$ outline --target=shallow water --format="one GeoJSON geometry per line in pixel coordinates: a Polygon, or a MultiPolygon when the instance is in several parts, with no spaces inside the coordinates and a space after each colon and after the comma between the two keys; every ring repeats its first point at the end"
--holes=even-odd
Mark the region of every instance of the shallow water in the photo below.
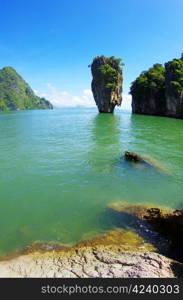
{"type": "Polygon", "coordinates": [[[103,114],[99,115],[95,108],[71,108],[63,110],[0,112],[0,129],[1,133],[0,144],[0,255],[19,249],[35,241],[52,241],[67,244],[72,244],[119,226],[126,229],[133,227],[127,218],[118,220],[106,208],[108,203],[123,201],[131,203],[151,203],[155,205],[163,205],[175,208],[183,207],[183,199],[182,195],[183,187],[183,120],[138,115],[134,115],[117,109],[114,115],[103,114]],[[158,160],[169,172],[162,172],[155,168],[137,168],[123,160],[123,154],[125,150],[149,155],[158,160]]]}

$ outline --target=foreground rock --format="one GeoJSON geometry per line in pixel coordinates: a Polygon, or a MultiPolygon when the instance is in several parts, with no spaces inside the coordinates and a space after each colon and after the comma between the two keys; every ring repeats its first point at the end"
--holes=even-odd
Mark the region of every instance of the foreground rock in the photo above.
{"type": "Polygon", "coordinates": [[[91,66],[91,70],[93,78],[92,83],[92,90],[95,101],[97,106],[100,113],[112,113],[116,105],[120,107],[122,100],[121,92],[122,94],[122,75],[121,60],[113,57],[96,56],[94,59],[91,66]]]}
{"type": "Polygon", "coordinates": [[[78,278],[95,277],[103,278],[108,277],[117,278],[152,277],[177,277],[183,270],[182,266],[178,263],[170,260],[159,254],[150,252],[145,253],[129,252],[123,250],[118,246],[111,246],[82,247],[77,249],[73,249],[69,251],[38,253],[39,252],[20,256],[11,260],[0,262],[0,277],[48,277],[71,278],[78,278]]]}
{"type": "Polygon", "coordinates": [[[125,232],[118,229],[109,232],[92,240],[85,241],[73,247],[65,247],[53,244],[43,244],[39,243],[27,248],[24,252],[20,253],[15,256],[9,256],[0,261],[0,277],[18,277],[22,278],[29,277],[39,277],[80,278],[94,277],[105,278],[109,277],[114,278],[124,278],[147,277],[151,278],[166,277],[180,277],[183,272],[183,265],[155,252],[150,252],[155,249],[150,245],[144,242],[142,238],[131,232],[125,232]]]}
{"type": "Polygon", "coordinates": [[[155,230],[163,235],[168,239],[169,243],[170,251],[171,251],[170,255],[180,261],[183,261],[183,209],[179,210],[174,210],[163,208],[155,208],[150,205],[129,205],[122,203],[114,203],[110,205],[110,208],[122,213],[128,214],[136,216],[140,220],[146,222],[152,226],[155,230]]]}

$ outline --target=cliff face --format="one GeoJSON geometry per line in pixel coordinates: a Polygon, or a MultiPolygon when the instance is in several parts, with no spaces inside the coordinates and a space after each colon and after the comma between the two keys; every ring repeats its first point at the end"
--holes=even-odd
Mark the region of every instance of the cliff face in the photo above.
{"type": "Polygon", "coordinates": [[[161,64],[156,64],[146,72],[142,72],[140,76],[133,82],[131,87],[132,101],[132,112],[138,114],[159,115],[163,115],[165,112],[166,103],[164,89],[165,91],[165,69],[161,64]]]}
{"type": "Polygon", "coordinates": [[[32,89],[30,87],[16,71],[11,67],[6,67],[0,70],[0,111],[8,110],[12,110],[35,109],[52,109],[53,107],[51,103],[45,99],[40,97],[36,96],[32,89]]]}
{"type": "Polygon", "coordinates": [[[165,86],[166,106],[166,115],[171,117],[182,118],[183,118],[183,59],[173,59],[175,60],[169,62],[165,64],[166,71],[165,78],[165,86]]]}
{"type": "Polygon", "coordinates": [[[121,60],[113,57],[108,58],[103,56],[97,56],[93,61],[91,66],[91,70],[93,78],[91,86],[94,98],[97,106],[100,113],[112,113],[116,105],[120,107],[122,100],[121,92],[122,94],[122,75],[121,60]]]}
{"type": "Polygon", "coordinates": [[[157,94],[152,91],[151,91],[148,96],[144,95],[143,94],[140,98],[134,94],[134,96],[132,96],[132,112],[138,114],[157,115],[162,116],[160,115],[164,115],[164,105],[163,107],[164,101],[164,97],[162,98],[162,102],[161,100],[157,94]],[[148,102],[147,100],[148,98],[148,102]]]}
{"type": "Polygon", "coordinates": [[[164,116],[179,118],[183,118],[183,59],[174,59],[163,66],[158,64],[155,65],[147,71],[141,73],[139,77],[133,82],[131,87],[132,101],[132,113],[164,116]]]}

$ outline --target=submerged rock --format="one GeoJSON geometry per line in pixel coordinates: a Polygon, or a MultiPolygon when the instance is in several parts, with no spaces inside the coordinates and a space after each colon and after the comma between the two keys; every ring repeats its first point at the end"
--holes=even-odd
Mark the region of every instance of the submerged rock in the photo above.
{"type": "Polygon", "coordinates": [[[144,252],[151,251],[155,251],[157,250],[152,244],[145,242],[143,238],[133,231],[128,230],[128,231],[118,228],[116,228],[94,238],[83,241],[77,245],[75,246],[78,247],[89,246],[93,246],[92,247],[101,245],[105,246],[114,245],[118,246],[125,251],[144,252]]]}
{"type": "MultiPolygon", "coordinates": [[[[167,172],[165,173],[170,173],[170,170],[162,165],[162,164],[155,159],[149,156],[145,155],[140,155],[134,152],[131,152],[125,151],[124,156],[125,160],[132,162],[132,163],[141,163],[141,165],[154,167],[155,168],[160,171],[167,172]]],[[[135,164],[136,167],[137,164],[135,164]]]]}
{"type": "Polygon", "coordinates": [[[120,107],[122,100],[122,73],[121,60],[114,57],[97,56],[93,60],[91,66],[91,70],[93,78],[91,86],[94,98],[97,106],[100,113],[112,113],[116,105],[120,107]]]}
{"type": "Polygon", "coordinates": [[[138,153],[130,152],[126,151],[124,155],[125,159],[129,161],[136,162],[145,162],[141,155],[137,154],[138,153]]]}

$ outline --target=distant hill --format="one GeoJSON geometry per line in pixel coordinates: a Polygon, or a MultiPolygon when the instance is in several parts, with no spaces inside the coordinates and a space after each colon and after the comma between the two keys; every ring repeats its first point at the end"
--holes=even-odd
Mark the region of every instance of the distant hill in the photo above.
{"type": "Polygon", "coordinates": [[[2,69],[0,69],[0,111],[10,110],[14,110],[37,109],[53,109],[53,107],[51,103],[44,98],[41,98],[35,95],[34,91],[31,88],[17,72],[11,67],[5,67],[2,69]]]}

